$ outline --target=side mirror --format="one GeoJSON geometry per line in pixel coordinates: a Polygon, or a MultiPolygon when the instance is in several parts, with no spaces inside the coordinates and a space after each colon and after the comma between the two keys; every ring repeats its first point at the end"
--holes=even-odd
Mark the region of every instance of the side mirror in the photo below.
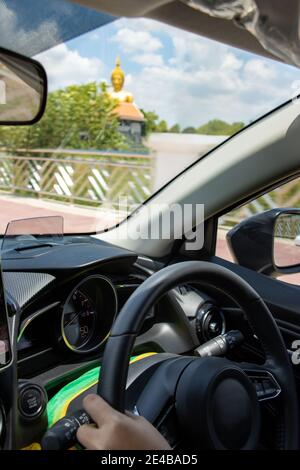
{"type": "Polygon", "coordinates": [[[252,270],[276,277],[278,275],[300,272],[300,209],[272,209],[256,215],[255,215],[244,220],[228,232],[226,237],[229,248],[236,263],[252,270]]]}
{"type": "Polygon", "coordinates": [[[32,124],[38,121],[42,116],[45,109],[47,93],[47,79],[45,71],[40,63],[32,59],[2,48],[0,48],[0,124],[5,125],[17,125],[32,124]]]}

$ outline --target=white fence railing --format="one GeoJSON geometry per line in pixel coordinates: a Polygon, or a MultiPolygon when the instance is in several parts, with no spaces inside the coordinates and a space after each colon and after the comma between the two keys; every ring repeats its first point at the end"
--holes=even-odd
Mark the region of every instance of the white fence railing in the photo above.
{"type": "Polygon", "coordinates": [[[0,190],[13,194],[24,195],[29,195],[89,206],[103,206],[107,208],[114,208],[119,205],[119,199],[126,198],[129,209],[136,207],[151,195],[153,180],[153,161],[150,155],[144,154],[93,151],[58,149],[40,149],[28,150],[20,149],[12,151],[0,149],[0,190]]]}
{"type": "MultiPolygon", "coordinates": [[[[0,190],[10,194],[55,200],[92,207],[102,207],[106,209],[133,210],[149,197],[157,187],[157,177],[164,169],[166,182],[170,177],[168,169],[172,163],[172,155],[166,155],[159,147],[150,154],[136,153],[58,149],[19,149],[15,150],[0,148],[0,190]],[[122,199],[127,206],[122,207],[122,199]]],[[[275,207],[300,207],[300,183],[297,179],[227,214],[221,218],[220,224],[223,228],[228,229],[243,219],[258,212],[275,207]]],[[[182,150],[181,169],[186,166],[185,158],[188,156],[182,150]]],[[[192,159],[198,158],[196,153],[192,159]]]]}

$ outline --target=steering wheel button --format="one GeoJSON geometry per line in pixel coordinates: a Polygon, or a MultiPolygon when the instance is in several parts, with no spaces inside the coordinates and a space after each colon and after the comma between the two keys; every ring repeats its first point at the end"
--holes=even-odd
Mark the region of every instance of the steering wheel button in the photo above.
{"type": "Polygon", "coordinates": [[[264,395],[265,392],[262,384],[260,380],[254,380],[254,383],[256,391],[257,397],[260,398],[264,395]]]}
{"type": "Polygon", "coordinates": [[[267,398],[273,397],[271,396],[276,396],[277,392],[276,388],[274,386],[270,380],[266,379],[264,381],[263,379],[264,395],[267,398]]]}

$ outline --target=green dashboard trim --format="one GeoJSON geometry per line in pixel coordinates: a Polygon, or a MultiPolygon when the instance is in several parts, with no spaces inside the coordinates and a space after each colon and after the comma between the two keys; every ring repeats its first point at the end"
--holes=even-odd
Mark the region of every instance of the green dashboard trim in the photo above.
{"type": "MultiPolygon", "coordinates": [[[[86,372],[76,379],[67,384],[52,397],[49,401],[47,407],[48,423],[48,427],[54,426],[52,425],[66,415],[68,407],[72,400],[73,400],[82,393],[94,385],[98,382],[101,367],[98,366],[86,372]]],[[[130,364],[157,353],[151,352],[150,352],[136,356],[132,356],[130,360],[130,364]]]]}

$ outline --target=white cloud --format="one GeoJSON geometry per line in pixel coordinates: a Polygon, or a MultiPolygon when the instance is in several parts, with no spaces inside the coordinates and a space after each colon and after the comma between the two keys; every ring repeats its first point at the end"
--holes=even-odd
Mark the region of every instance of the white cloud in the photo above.
{"type": "Polygon", "coordinates": [[[47,72],[50,90],[51,90],[63,87],[76,83],[86,83],[92,81],[101,81],[103,76],[104,66],[101,60],[97,58],[89,58],[81,56],[77,51],[71,50],[65,44],[61,44],[35,57],[44,65],[47,72]]]}
{"type": "MultiPolygon", "coordinates": [[[[183,126],[192,125],[196,126],[213,118],[220,118],[231,122],[239,120],[247,122],[268,111],[288,98],[294,92],[292,82],[300,79],[299,70],[279,63],[246,53],[230,47],[154,21],[145,19],[122,19],[105,28],[89,33],[91,48],[98,54],[93,41],[103,36],[103,56],[110,59],[110,55],[115,56],[116,46],[126,59],[126,78],[125,87],[134,94],[136,104],[144,109],[156,111],[162,119],[166,119],[170,125],[178,121],[183,126]]],[[[93,80],[100,80],[105,77],[109,80],[110,72],[98,57],[88,58],[64,44],[38,56],[46,67],[50,80],[51,89],[74,83],[81,83],[93,80]]]]}
{"type": "Polygon", "coordinates": [[[55,38],[55,42],[58,42],[59,35],[56,23],[52,20],[41,23],[37,29],[25,30],[19,25],[15,12],[7,7],[5,3],[1,2],[0,7],[1,26],[0,35],[0,42],[2,47],[12,48],[17,51],[29,55],[34,50],[36,49],[37,40],[41,51],[44,47],[49,47],[49,37],[55,38]]]}
{"type": "Polygon", "coordinates": [[[148,53],[149,54],[144,54],[134,55],[133,60],[137,63],[147,66],[162,66],[164,62],[163,63],[163,59],[162,55],[158,54],[148,53]]]}
{"type": "Polygon", "coordinates": [[[243,61],[239,60],[233,53],[227,52],[223,59],[221,66],[222,69],[224,70],[233,71],[240,70],[243,65],[243,61]]]}
{"type": "Polygon", "coordinates": [[[241,120],[247,122],[266,112],[287,99],[292,92],[292,82],[300,76],[297,69],[249,54],[219,43],[158,23],[143,19],[124,20],[115,23],[119,47],[128,54],[129,58],[140,66],[138,72],[132,74],[130,88],[138,105],[144,109],[154,110],[171,124],[177,121],[183,126],[200,124],[215,117],[231,121],[241,120]],[[168,51],[161,47],[152,54],[142,52],[138,45],[130,39],[128,43],[136,45],[129,48],[125,39],[134,38],[147,32],[149,45],[158,39],[162,45],[168,44],[168,51]]]}
{"type": "Polygon", "coordinates": [[[244,70],[245,74],[250,75],[255,79],[258,80],[271,80],[276,79],[276,71],[274,66],[273,66],[265,60],[259,59],[250,59],[246,64],[244,70]]]}
{"type": "Polygon", "coordinates": [[[160,40],[152,35],[147,31],[136,31],[132,29],[128,28],[123,28],[118,30],[116,35],[114,36],[112,40],[120,45],[124,52],[129,53],[135,53],[139,51],[145,53],[150,53],[154,52],[158,50],[163,46],[160,40]]]}
{"type": "Polygon", "coordinates": [[[168,28],[168,25],[162,25],[162,23],[151,19],[141,18],[130,18],[130,20],[127,18],[120,18],[119,20],[115,22],[117,29],[129,28],[132,30],[136,31],[161,32],[163,26],[164,28],[168,28]]]}

